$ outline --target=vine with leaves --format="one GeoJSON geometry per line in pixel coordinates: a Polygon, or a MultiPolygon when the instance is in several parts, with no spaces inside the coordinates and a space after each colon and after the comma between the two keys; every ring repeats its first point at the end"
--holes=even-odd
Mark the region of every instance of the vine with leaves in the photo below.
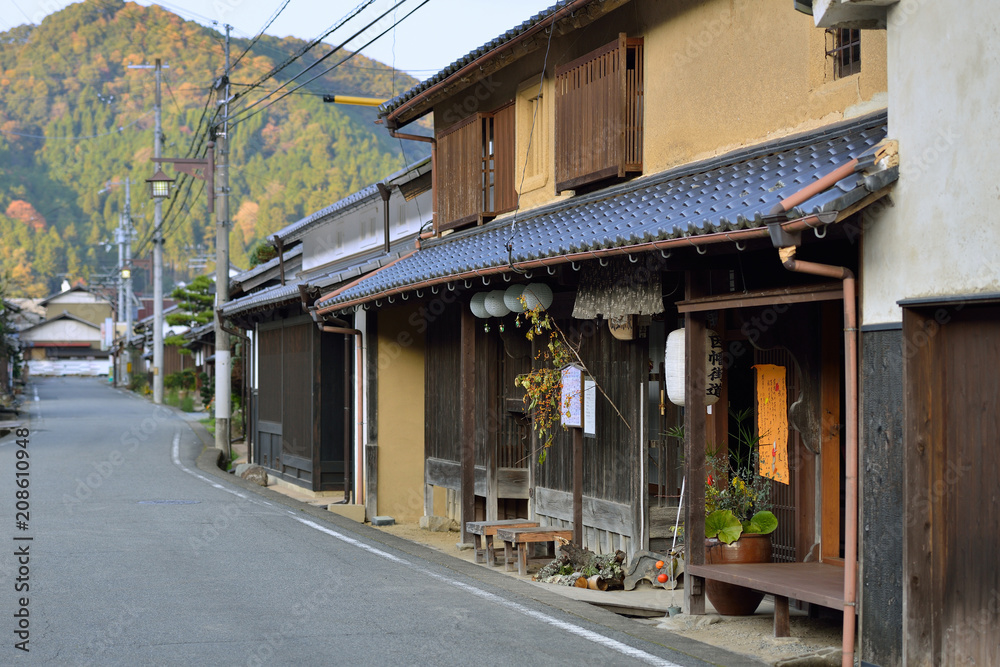
{"type": "MultiPolygon", "coordinates": [[[[575,361],[586,370],[586,366],[578,352],[568,341],[556,322],[540,304],[530,309],[523,295],[519,299],[525,311],[525,317],[529,325],[525,334],[527,340],[543,339],[546,345],[535,355],[536,366],[529,372],[515,377],[515,385],[525,389],[524,403],[533,417],[533,426],[541,444],[538,463],[544,464],[549,449],[554,441],[555,427],[561,424],[562,368],[575,361]]],[[[631,426],[598,382],[594,384],[607,400],[629,430],[631,426]]]]}

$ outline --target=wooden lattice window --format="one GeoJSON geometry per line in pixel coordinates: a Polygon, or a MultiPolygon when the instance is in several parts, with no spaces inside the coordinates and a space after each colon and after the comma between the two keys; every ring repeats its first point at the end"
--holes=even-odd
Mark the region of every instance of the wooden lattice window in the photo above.
{"type": "Polygon", "coordinates": [[[835,79],[840,79],[861,72],[861,43],[860,30],[838,28],[827,30],[827,47],[826,56],[833,61],[833,71],[835,79]]]}
{"type": "Polygon", "coordinates": [[[558,68],[555,83],[555,152],[556,192],[562,191],[611,177],[623,178],[629,173],[642,173],[643,115],[643,38],[628,38],[623,32],[618,39],[558,68]]]}
{"type": "Polygon", "coordinates": [[[442,131],[437,138],[437,167],[443,178],[439,181],[437,209],[437,230],[442,231],[484,221],[515,208],[517,200],[514,182],[515,121],[514,104],[509,104],[492,112],[475,114],[442,131]]]}

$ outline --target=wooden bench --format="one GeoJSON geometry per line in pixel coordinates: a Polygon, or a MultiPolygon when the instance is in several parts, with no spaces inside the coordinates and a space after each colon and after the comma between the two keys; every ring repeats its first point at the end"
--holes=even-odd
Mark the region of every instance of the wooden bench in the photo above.
{"type": "Polygon", "coordinates": [[[786,637],[790,636],[789,598],[842,611],[844,607],[843,585],[844,579],[844,569],[840,566],[816,562],[700,565],[687,564],[685,574],[721,581],[769,593],[774,596],[774,637],[786,637]]]}
{"type": "Polygon", "coordinates": [[[552,542],[557,554],[559,547],[559,540],[572,541],[573,531],[546,526],[535,526],[537,527],[513,528],[501,528],[496,531],[497,538],[503,541],[505,546],[505,569],[509,571],[513,562],[513,547],[517,545],[517,553],[518,571],[520,575],[527,575],[527,544],[534,543],[552,542]]]}
{"type": "Polygon", "coordinates": [[[475,562],[479,563],[484,562],[495,567],[495,552],[493,542],[493,538],[499,528],[516,528],[537,527],[541,524],[536,521],[532,521],[525,519],[505,519],[507,520],[484,521],[474,521],[466,522],[466,531],[474,536],[475,550],[475,562]],[[485,539],[485,551],[481,544],[485,539]]]}

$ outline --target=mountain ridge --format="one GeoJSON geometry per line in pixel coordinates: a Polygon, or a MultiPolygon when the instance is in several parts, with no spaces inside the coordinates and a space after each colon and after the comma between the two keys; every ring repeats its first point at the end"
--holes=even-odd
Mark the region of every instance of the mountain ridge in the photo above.
{"type": "MultiPolygon", "coordinates": [[[[154,76],[150,70],[128,68],[160,58],[165,65],[162,90],[163,156],[183,157],[208,138],[204,110],[212,114],[211,85],[224,72],[222,39],[216,32],[155,5],[148,7],[118,0],[86,0],[49,15],[38,25],[20,26],[0,34],[0,275],[5,277],[8,296],[43,296],[57,290],[61,280],[99,282],[116,268],[117,250],[110,242],[124,207],[123,181],[132,180],[132,216],[138,233],[133,252],[138,257],[149,253],[153,216],[143,180],[152,174],[154,76]]],[[[257,113],[238,118],[230,133],[231,259],[238,266],[247,267],[254,246],[267,235],[423,157],[424,147],[405,147],[374,124],[375,109],[324,104],[321,94],[332,93],[387,99],[417,83],[413,78],[359,54],[312,84],[257,113]]],[[[215,230],[210,224],[201,183],[179,188],[171,215],[163,221],[167,288],[175,280],[189,280],[202,269],[187,265],[190,256],[214,257],[215,230]]],[[[298,38],[263,36],[232,72],[234,111],[303,71],[333,48],[322,43],[248,95],[249,85],[309,43],[298,38]]],[[[312,69],[303,81],[348,54],[342,51],[312,69]]],[[[234,61],[250,40],[232,39],[234,61]]],[[[137,273],[137,290],[145,290],[144,275],[137,273]]]]}

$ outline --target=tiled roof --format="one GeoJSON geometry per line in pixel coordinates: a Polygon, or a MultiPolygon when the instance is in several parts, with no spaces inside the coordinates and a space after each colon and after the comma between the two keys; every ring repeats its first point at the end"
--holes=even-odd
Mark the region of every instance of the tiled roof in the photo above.
{"type": "Polygon", "coordinates": [[[353,279],[382,266],[396,259],[401,255],[398,251],[376,258],[364,258],[358,263],[323,275],[291,282],[283,286],[279,285],[268,288],[229,302],[222,307],[223,316],[231,316],[259,308],[298,301],[300,297],[299,286],[305,284],[320,288],[324,288],[353,279]]]}
{"type": "MultiPolygon", "coordinates": [[[[231,285],[234,283],[242,283],[275,267],[278,266],[280,257],[277,256],[273,258],[241,273],[233,277],[230,281],[231,285]]],[[[286,262],[302,253],[302,247],[300,245],[284,252],[284,259],[286,262]]]]}
{"type": "MultiPolygon", "coordinates": [[[[422,250],[316,306],[321,308],[378,295],[386,291],[437,278],[505,265],[509,262],[505,244],[512,237],[514,263],[658,240],[764,226],[763,218],[774,205],[834,169],[869,150],[886,136],[886,115],[881,113],[714,158],[536,209],[520,215],[512,231],[509,217],[423,245],[422,250]]],[[[789,212],[800,216],[831,210],[841,210],[868,194],[862,174],[853,174],[789,212]]]]}
{"type": "MultiPolygon", "coordinates": [[[[370,200],[380,198],[377,184],[372,184],[345,197],[338,201],[295,222],[276,232],[271,236],[279,238],[286,244],[299,240],[313,225],[336,213],[343,213],[370,200]]],[[[431,157],[427,156],[401,169],[385,178],[382,182],[391,183],[396,180],[406,180],[418,176],[420,169],[429,163],[431,157]]]]}
{"type": "Polygon", "coordinates": [[[553,5],[537,14],[455,61],[439,72],[394,98],[382,104],[378,109],[378,114],[383,117],[389,114],[404,103],[428,89],[436,85],[475,60],[514,39],[573,0],[561,0],[553,5]]]}

